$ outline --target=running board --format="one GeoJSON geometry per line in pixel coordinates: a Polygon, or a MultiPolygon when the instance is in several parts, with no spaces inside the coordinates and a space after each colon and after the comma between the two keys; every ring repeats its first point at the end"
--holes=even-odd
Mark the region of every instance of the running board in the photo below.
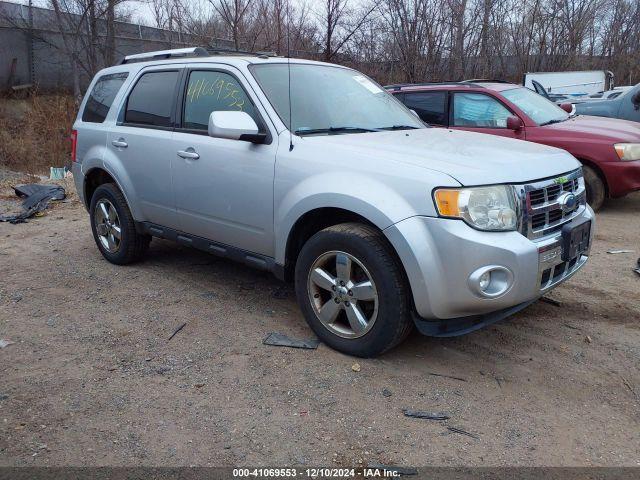
{"type": "Polygon", "coordinates": [[[273,258],[253,253],[201,237],[195,236],[173,229],[148,222],[136,222],[137,230],[141,233],[168,240],[203,251],[244,264],[257,269],[271,272],[279,278],[282,270],[282,266],[276,264],[273,258]]]}

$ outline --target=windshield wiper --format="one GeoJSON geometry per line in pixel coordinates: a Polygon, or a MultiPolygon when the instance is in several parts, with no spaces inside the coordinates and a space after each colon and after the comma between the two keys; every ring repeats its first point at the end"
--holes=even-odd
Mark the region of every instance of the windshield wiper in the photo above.
{"type": "Polygon", "coordinates": [[[333,133],[356,132],[373,132],[380,131],[377,129],[372,129],[361,127],[345,126],[340,127],[333,127],[314,129],[299,129],[294,132],[295,134],[300,135],[318,134],[327,133],[333,133]]]}
{"type": "Polygon", "coordinates": [[[539,125],[541,125],[542,126],[559,123],[566,121],[566,120],[571,117],[568,117],[564,119],[553,119],[539,125]]]}
{"type": "Polygon", "coordinates": [[[418,129],[419,127],[407,125],[392,125],[394,126],[386,127],[382,127],[378,129],[380,130],[399,130],[414,129],[418,129]]]}

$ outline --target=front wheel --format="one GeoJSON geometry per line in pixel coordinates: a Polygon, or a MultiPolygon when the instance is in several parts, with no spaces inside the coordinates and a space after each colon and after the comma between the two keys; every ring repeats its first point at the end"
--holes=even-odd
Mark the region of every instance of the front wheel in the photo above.
{"type": "Polygon", "coordinates": [[[603,205],[606,195],[605,185],[599,174],[595,170],[588,166],[583,166],[583,171],[585,183],[587,199],[587,203],[591,206],[594,211],[598,211],[603,205]]]}
{"type": "Polygon", "coordinates": [[[402,268],[381,232],[371,226],[355,223],[345,223],[324,229],[309,239],[303,247],[296,264],[295,283],[297,298],[307,322],[321,340],[332,348],[351,355],[363,357],[373,357],[390,349],[401,342],[410,331],[413,324],[410,315],[410,302],[402,268]]]}

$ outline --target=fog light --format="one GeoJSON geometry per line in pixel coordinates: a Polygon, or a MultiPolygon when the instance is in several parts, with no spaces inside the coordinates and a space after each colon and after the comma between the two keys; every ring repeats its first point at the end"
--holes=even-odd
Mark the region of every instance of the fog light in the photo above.
{"type": "Polygon", "coordinates": [[[468,283],[469,288],[477,295],[484,298],[495,298],[505,294],[512,286],[514,277],[511,271],[505,267],[493,265],[478,268],[469,276],[468,283]]]}
{"type": "Polygon", "coordinates": [[[486,291],[490,284],[491,276],[491,275],[490,271],[485,271],[480,277],[478,282],[479,286],[482,291],[486,291]]]}

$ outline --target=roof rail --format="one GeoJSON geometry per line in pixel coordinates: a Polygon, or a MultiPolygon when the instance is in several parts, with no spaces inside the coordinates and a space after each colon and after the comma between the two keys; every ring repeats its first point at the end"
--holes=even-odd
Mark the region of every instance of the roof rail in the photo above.
{"type": "Polygon", "coordinates": [[[495,79],[481,78],[477,78],[479,79],[470,79],[461,81],[460,83],[512,83],[510,82],[505,80],[495,79]]]}
{"type": "Polygon", "coordinates": [[[212,55],[244,55],[257,56],[261,58],[274,57],[278,55],[274,52],[253,51],[241,50],[230,49],[218,48],[206,48],[207,52],[212,55]]]}
{"type": "MultiPolygon", "coordinates": [[[[458,85],[471,86],[469,82],[463,81],[453,81],[449,82],[432,82],[414,83],[394,84],[385,86],[384,88],[390,90],[401,90],[402,88],[409,87],[431,86],[454,85],[458,85]]],[[[480,88],[485,88],[479,85],[478,85],[480,88]]]]}
{"type": "Polygon", "coordinates": [[[169,50],[155,51],[125,56],[119,64],[123,64],[155,60],[184,57],[208,57],[209,55],[206,49],[199,47],[190,47],[192,48],[173,49],[169,50]]]}

